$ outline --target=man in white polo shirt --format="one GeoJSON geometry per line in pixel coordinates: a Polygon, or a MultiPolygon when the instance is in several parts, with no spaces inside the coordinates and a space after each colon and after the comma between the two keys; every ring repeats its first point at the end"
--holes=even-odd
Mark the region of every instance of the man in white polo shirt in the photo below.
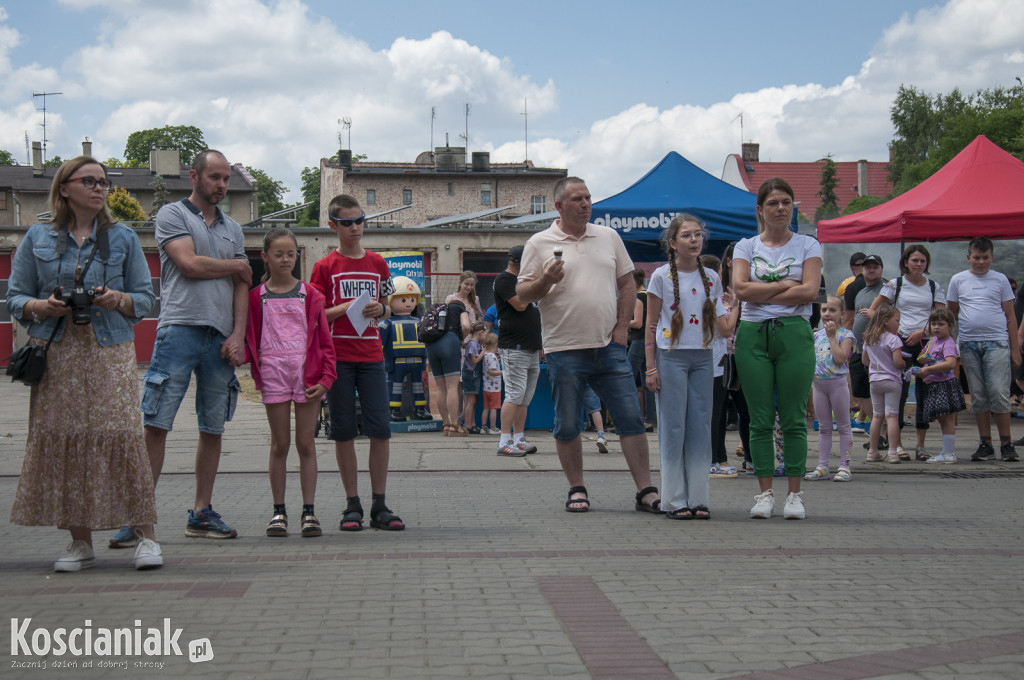
{"type": "Polygon", "coordinates": [[[590,505],[583,479],[583,463],[580,433],[583,395],[588,382],[611,413],[626,461],[638,489],[634,505],[637,511],[661,513],[658,489],[651,485],[648,446],[633,377],[626,353],[628,330],[636,297],[632,274],[634,266],[618,234],[613,229],[589,223],[592,197],[582,178],[568,176],[557,183],[553,194],[559,216],[547,230],[535,234],[526,243],[518,276],[517,295],[522,303],[537,301],[541,313],[543,342],[555,411],[553,433],[560,462],[571,488],[565,510],[572,512],[586,512],[590,505]]]}

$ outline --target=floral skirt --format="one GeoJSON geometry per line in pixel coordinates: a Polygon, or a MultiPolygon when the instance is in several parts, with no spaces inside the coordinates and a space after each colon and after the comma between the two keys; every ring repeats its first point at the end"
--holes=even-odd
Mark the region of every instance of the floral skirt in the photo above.
{"type": "Polygon", "coordinates": [[[149,524],[156,521],[154,485],[142,427],[134,345],[130,342],[104,348],[97,343],[93,326],[66,323],[62,339],[49,347],[46,375],[39,385],[31,388],[28,437],[24,462],[11,515],[11,523],[34,526],[80,527],[102,529],[149,524]]]}

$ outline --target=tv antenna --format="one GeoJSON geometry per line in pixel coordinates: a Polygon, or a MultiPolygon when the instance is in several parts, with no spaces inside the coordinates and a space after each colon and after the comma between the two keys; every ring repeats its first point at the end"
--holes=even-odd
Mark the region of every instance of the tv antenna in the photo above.
{"type": "Polygon", "coordinates": [[[24,133],[25,144],[26,156],[26,165],[31,165],[32,163],[30,147],[30,138],[27,129],[24,133]]]}
{"type": "MultiPolygon", "coordinates": [[[[351,135],[352,119],[349,117],[338,118],[338,123],[341,124],[343,129],[348,131],[348,150],[352,151],[351,150],[351,135]]],[[[340,137],[340,132],[339,135],[339,145],[341,140],[340,137]]]]}
{"type": "Polygon", "coordinates": [[[524,162],[528,164],[528,119],[527,100],[528,99],[524,98],[524,110],[521,114],[524,118],[524,148],[525,158],[524,162]]]}
{"type": "Polygon", "coordinates": [[[469,145],[468,124],[469,117],[470,111],[470,104],[466,102],[465,107],[465,135],[459,135],[459,137],[463,139],[465,143],[467,150],[469,145]]]}
{"type": "Polygon", "coordinates": [[[739,118],[741,130],[741,146],[744,141],[744,131],[743,133],[744,127],[743,119],[744,115],[742,111],[730,122],[735,122],[735,120],[739,118]]]}
{"type": "Polygon", "coordinates": [[[434,125],[434,121],[436,117],[436,107],[432,106],[430,110],[430,153],[433,154],[434,146],[433,137],[434,125]]]}
{"type": "Polygon", "coordinates": [[[43,116],[43,120],[41,125],[43,130],[42,141],[42,158],[45,163],[46,157],[47,142],[46,125],[46,97],[49,96],[62,95],[62,92],[43,92],[39,93],[33,93],[33,98],[42,97],[42,105],[41,109],[43,116]]]}

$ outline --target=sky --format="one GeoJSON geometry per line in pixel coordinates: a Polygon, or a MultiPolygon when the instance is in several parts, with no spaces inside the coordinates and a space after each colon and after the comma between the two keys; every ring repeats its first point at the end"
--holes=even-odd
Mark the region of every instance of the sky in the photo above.
{"type": "Polygon", "coordinates": [[[41,92],[62,92],[46,98],[47,156],[74,157],[88,136],[96,158],[123,157],[126,138],[133,131],[170,125],[193,125],[232,161],[262,169],[289,188],[286,201],[299,201],[300,171],[345,147],[379,161],[410,161],[433,145],[464,145],[468,119],[468,151],[490,151],[492,162],[532,161],[537,167],[559,167],[584,178],[596,200],[623,191],[673,149],[718,178],[728,154],[739,153],[741,140],[759,142],[761,161],[813,161],[831,153],[836,160],[886,160],[893,131],[888,110],[901,83],[933,93],[1013,85],[1024,72],[1024,0],[865,0],[855,3],[725,0],[715,3],[680,0],[580,3],[522,0],[516,3],[295,0],[0,0],[0,147],[27,163],[25,138],[42,140],[41,92]],[[352,120],[348,131],[338,121],[352,120]]]}

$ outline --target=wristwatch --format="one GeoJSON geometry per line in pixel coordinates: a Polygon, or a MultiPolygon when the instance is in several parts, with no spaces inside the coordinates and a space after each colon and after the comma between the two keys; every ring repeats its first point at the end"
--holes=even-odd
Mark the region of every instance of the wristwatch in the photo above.
{"type": "Polygon", "coordinates": [[[125,310],[127,309],[129,297],[128,295],[122,292],[118,306],[120,309],[125,310]]]}

